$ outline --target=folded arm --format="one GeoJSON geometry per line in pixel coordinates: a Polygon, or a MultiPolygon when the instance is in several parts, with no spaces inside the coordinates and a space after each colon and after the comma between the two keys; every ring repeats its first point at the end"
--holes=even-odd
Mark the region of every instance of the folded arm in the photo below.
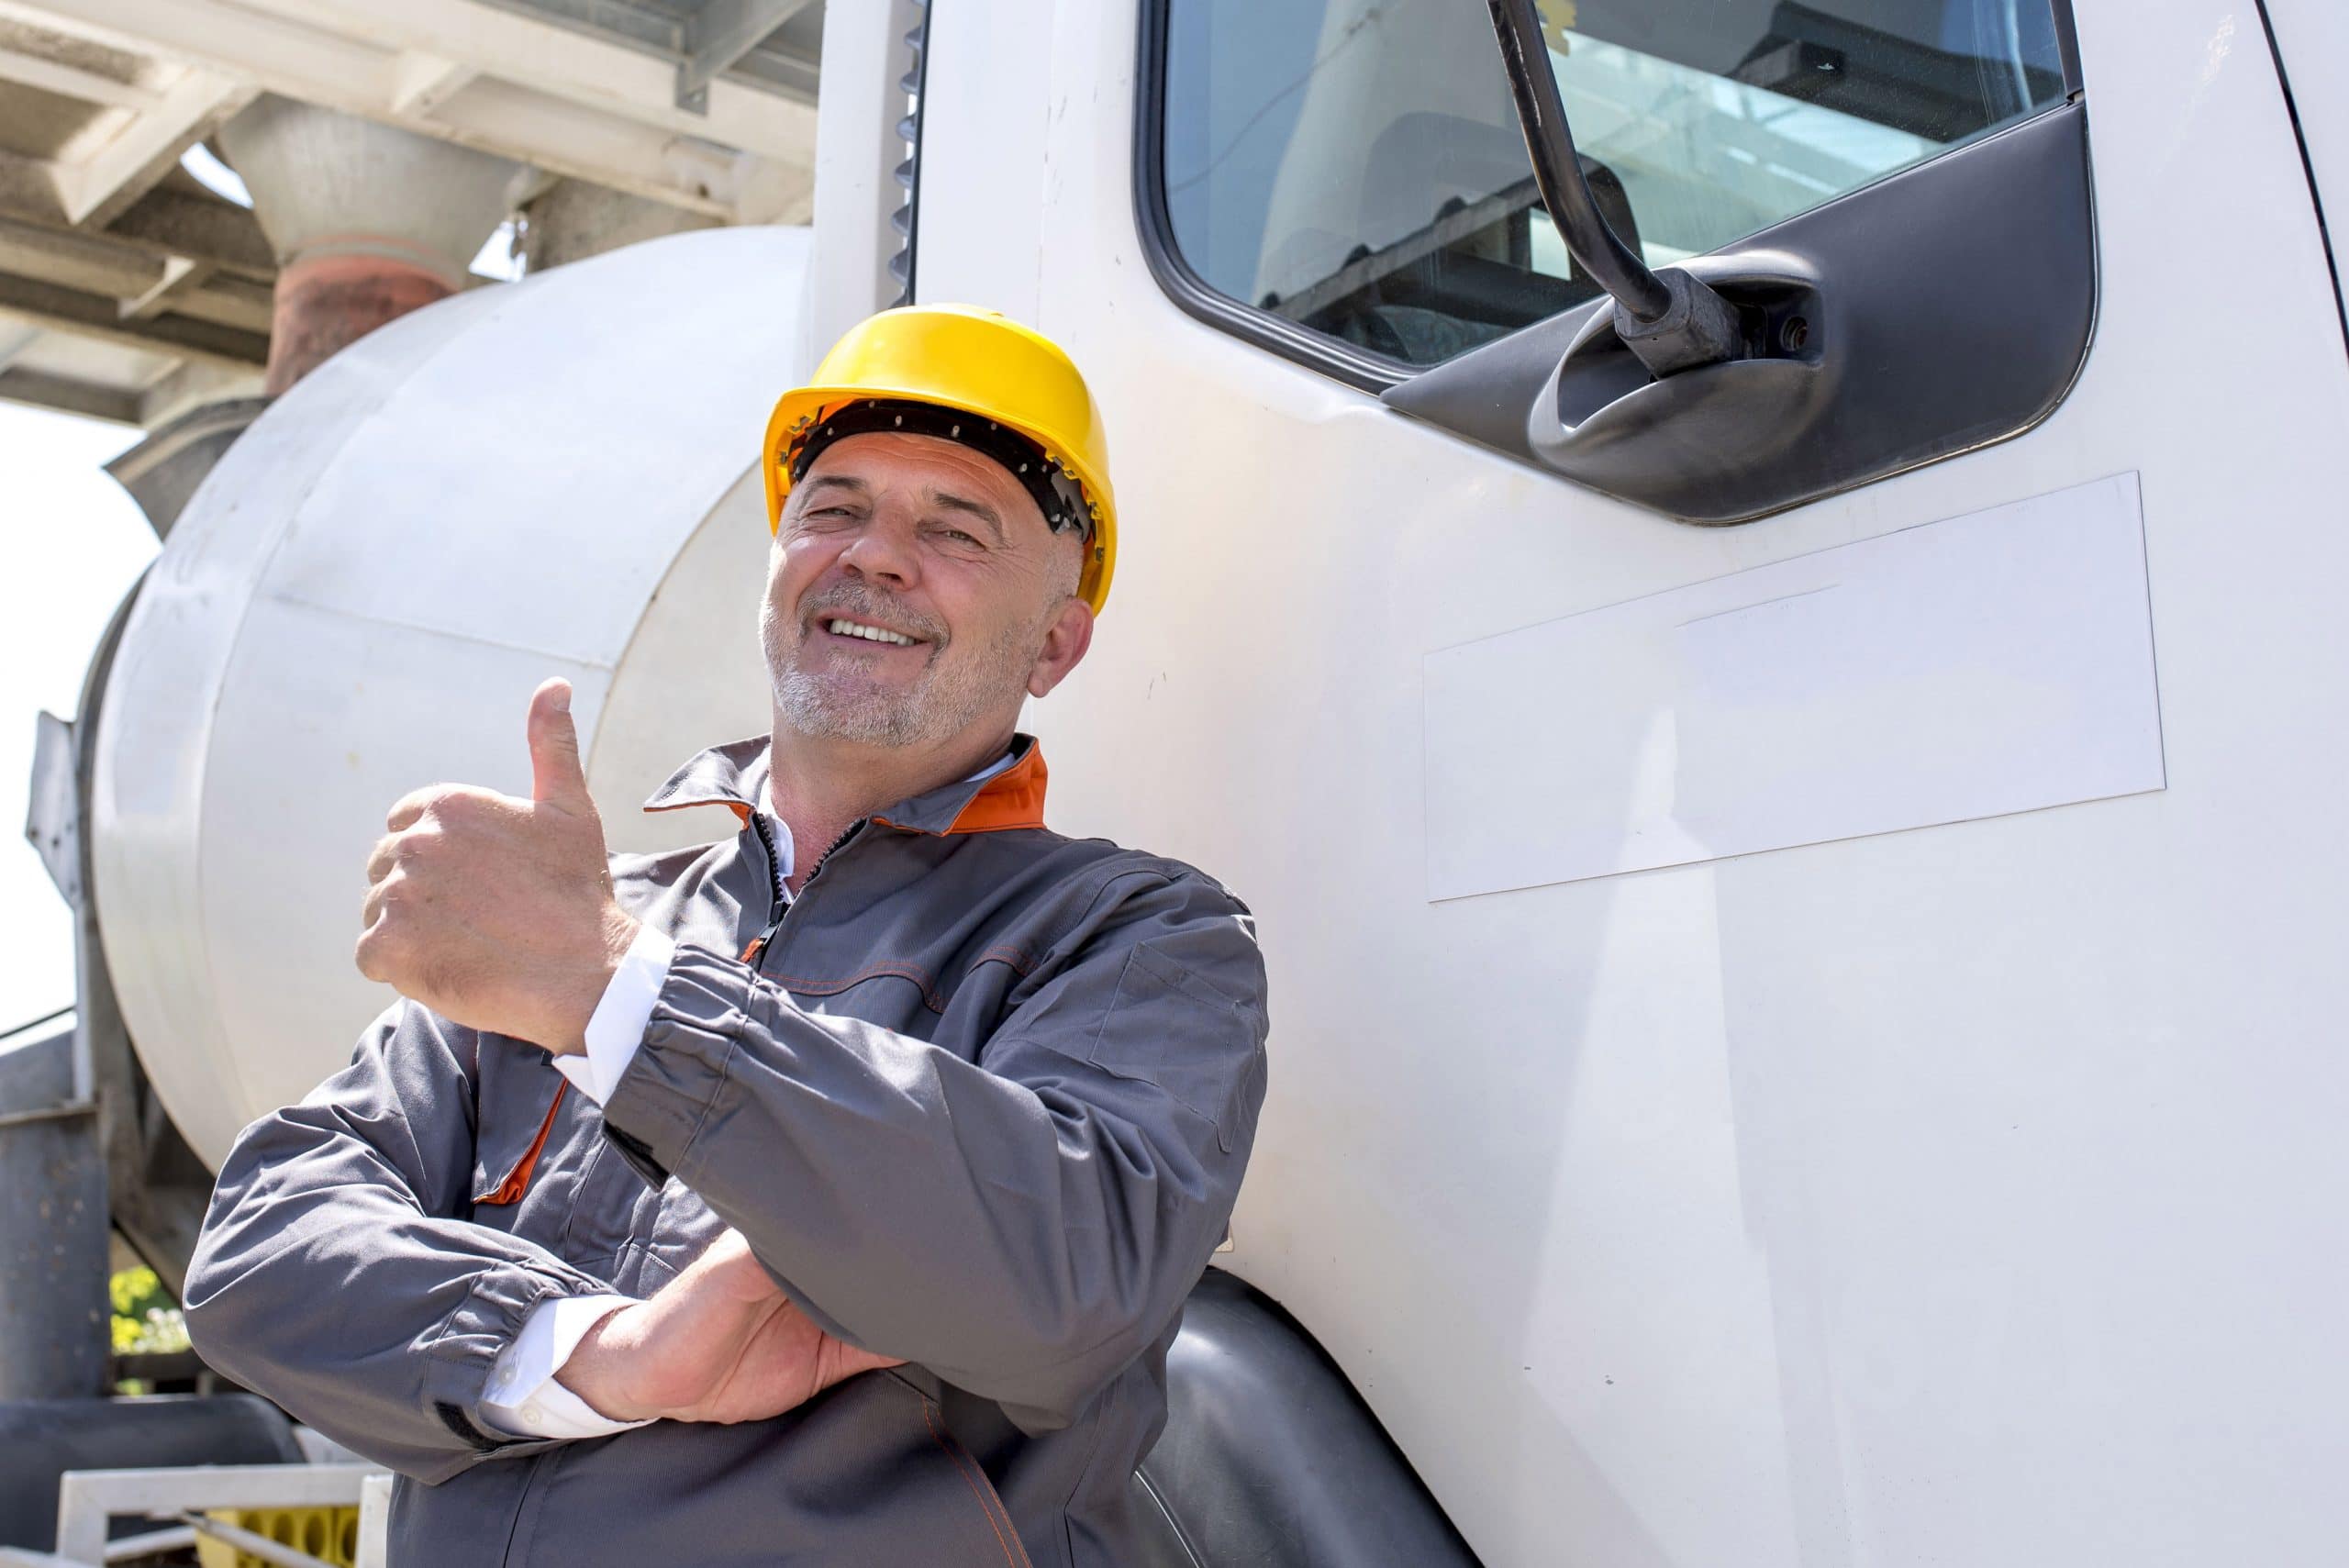
{"type": "Polygon", "coordinates": [[[222,1170],[188,1275],[184,1305],[191,1340],[209,1363],[353,1450],[428,1484],[443,1481],[491,1454],[530,1453],[544,1444],[507,1441],[483,1407],[494,1361],[544,1301],[608,1293],[611,1287],[538,1246],[470,1219],[473,1155],[471,1034],[404,1000],[362,1035],[351,1064],[296,1105],[263,1117],[242,1132],[222,1170]]]}
{"type": "Polygon", "coordinates": [[[850,1343],[921,1364],[953,1385],[995,1400],[1030,1432],[1060,1428],[1170,1324],[1224,1232],[1249,1150],[1263,1089],[1264,973],[1243,908],[1209,883],[1151,870],[1124,873],[1107,886],[1084,929],[1039,969],[1052,976],[1019,1003],[976,1062],[869,1023],[808,1013],[745,962],[689,945],[676,948],[640,1041],[604,1108],[613,1140],[649,1177],[673,1172],[735,1228],[811,1320],[850,1343]]]}

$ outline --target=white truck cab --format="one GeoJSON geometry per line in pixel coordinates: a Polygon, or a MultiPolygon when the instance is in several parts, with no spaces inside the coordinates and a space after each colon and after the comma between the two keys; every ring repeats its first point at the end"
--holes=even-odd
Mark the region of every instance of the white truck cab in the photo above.
{"type": "Polygon", "coordinates": [[[922,122],[917,295],[991,302],[1070,343],[1104,400],[1128,528],[1100,641],[1065,693],[1037,709],[1064,814],[1215,867],[1258,911],[1275,985],[1274,1086],[1228,1264],[1313,1333],[1485,1563],[2320,1562],[2339,1549],[2322,1456],[2349,1451],[2349,1368],[2326,1312],[2349,1280],[2331,1200],[2344,1176],[2341,812],[2349,355],[2319,203],[2349,212],[2349,23],[2321,0],[1589,0],[1543,6],[1548,57],[1598,206],[1651,267],[1686,264],[1773,336],[1750,359],[1652,379],[1614,338],[1615,307],[1565,252],[1536,192],[1490,22],[1475,4],[1147,2],[936,7],[922,122]]]}

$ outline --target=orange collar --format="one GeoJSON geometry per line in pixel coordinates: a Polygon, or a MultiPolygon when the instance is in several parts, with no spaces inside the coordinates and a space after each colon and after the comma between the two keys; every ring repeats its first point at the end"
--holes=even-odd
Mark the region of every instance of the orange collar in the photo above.
{"type": "MultiPolygon", "coordinates": [[[[904,831],[939,835],[1041,828],[1049,773],[1040,745],[1032,736],[1018,733],[1011,743],[1017,759],[1009,767],[982,781],[961,780],[903,800],[874,815],[873,821],[904,831]]],[[[691,759],[644,802],[645,811],[662,811],[700,805],[727,805],[745,826],[765,791],[770,765],[769,737],[754,737],[707,749],[691,759]]]]}
{"type": "Polygon", "coordinates": [[[920,809],[946,791],[934,791],[907,802],[903,821],[889,813],[876,813],[874,821],[904,830],[950,835],[1044,828],[1043,810],[1049,774],[1040,745],[1024,736],[1029,744],[1018,762],[981,783],[942,828],[928,828],[912,819],[927,814],[920,809]]]}

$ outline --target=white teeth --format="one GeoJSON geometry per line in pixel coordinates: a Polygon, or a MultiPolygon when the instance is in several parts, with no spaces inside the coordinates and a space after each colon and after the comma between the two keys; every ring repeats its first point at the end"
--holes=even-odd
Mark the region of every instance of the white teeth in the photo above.
{"type": "Polygon", "coordinates": [[[837,618],[826,623],[826,629],[834,635],[852,636],[898,646],[910,646],[915,639],[882,628],[870,627],[843,618],[837,618]]]}

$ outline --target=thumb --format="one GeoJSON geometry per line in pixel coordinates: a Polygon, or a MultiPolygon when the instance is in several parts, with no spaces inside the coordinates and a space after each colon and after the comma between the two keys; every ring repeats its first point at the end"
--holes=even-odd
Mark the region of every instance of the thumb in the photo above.
{"type": "Polygon", "coordinates": [[[594,806],[585,784],[574,724],[570,710],[572,689],[569,681],[559,677],[543,682],[533,694],[528,717],[528,740],[533,773],[532,800],[575,812],[593,814],[594,806]]]}

